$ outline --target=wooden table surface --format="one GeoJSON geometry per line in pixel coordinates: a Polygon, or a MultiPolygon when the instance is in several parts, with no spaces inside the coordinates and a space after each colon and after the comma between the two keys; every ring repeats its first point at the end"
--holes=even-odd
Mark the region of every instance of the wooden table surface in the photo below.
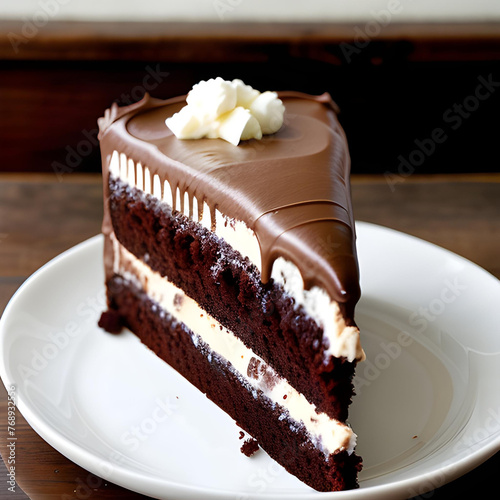
{"type": "MultiPolygon", "coordinates": [[[[493,175],[381,177],[354,177],[352,186],[355,215],[357,219],[387,226],[423,238],[468,258],[500,279],[500,174],[493,175]]],[[[54,175],[28,174],[0,174],[0,312],[2,312],[11,296],[27,277],[43,264],[63,251],[99,232],[102,213],[101,179],[99,175],[68,174],[58,179],[54,175]]],[[[56,451],[35,433],[17,411],[16,420],[16,492],[8,492],[5,466],[0,461],[0,498],[37,500],[58,498],[67,499],[137,499],[146,497],[130,492],[97,477],[74,464],[56,451]]],[[[500,452],[484,464],[461,478],[422,497],[441,499],[476,497],[486,497],[491,489],[496,490],[496,481],[500,464],[500,452]]],[[[7,441],[7,396],[2,384],[0,392],[0,450],[4,458],[8,456],[7,441]]]]}

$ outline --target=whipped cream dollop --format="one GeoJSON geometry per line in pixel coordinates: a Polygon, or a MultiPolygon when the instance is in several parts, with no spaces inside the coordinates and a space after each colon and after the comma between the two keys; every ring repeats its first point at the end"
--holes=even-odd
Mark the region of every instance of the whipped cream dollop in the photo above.
{"type": "Polygon", "coordinates": [[[166,120],[166,124],[178,139],[221,138],[237,146],[241,140],[256,139],[260,140],[264,134],[271,134],[277,132],[283,124],[284,106],[276,92],[267,91],[262,93],[245,84],[240,80],[226,81],[219,77],[195,84],[186,99],[187,104],[177,113],[166,120]]]}

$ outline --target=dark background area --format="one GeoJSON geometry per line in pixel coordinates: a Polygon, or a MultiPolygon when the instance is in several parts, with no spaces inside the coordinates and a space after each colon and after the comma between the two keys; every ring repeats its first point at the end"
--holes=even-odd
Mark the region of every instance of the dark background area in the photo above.
{"type": "MultiPolygon", "coordinates": [[[[354,173],[396,175],[439,173],[500,172],[498,145],[500,134],[500,30],[489,27],[490,37],[479,27],[467,36],[455,33],[450,25],[442,29],[437,26],[424,36],[414,25],[411,30],[400,27],[394,32],[363,42],[348,39],[353,27],[323,27],[318,31],[306,26],[289,27],[274,36],[272,28],[263,26],[236,28],[222,37],[217,30],[187,27],[167,36],[169,31],[155,25],[143,25],[132,41],[126,27],[101,27],[101,32],[93,33],[91,25],[73,29],[71,24],[55,25],[56,34],[35,37],[15,52],[5,39],[0,44],[0,137],[2,152],[0,171],[77,172],[99,172],[100,163],[96,120],[113,101],[123,105],[138,101],[147,90],[155,97],[165,98],[186,93],[195,82],[213,77],[238,78],[260,90],[297,90],[317,94],[329,91],[341,109],[340,118],[349,140],[354,173]]],[[[16,26],[4,27],[4,32],[15,32],[16,26]]]]}

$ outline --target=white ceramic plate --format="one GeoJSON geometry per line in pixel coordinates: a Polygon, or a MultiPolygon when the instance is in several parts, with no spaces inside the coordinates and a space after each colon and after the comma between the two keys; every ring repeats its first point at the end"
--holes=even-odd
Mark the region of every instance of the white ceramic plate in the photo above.
{"type": "Polygon", "coordinates": [[[365,458],[358,490],[336,493],[316,493],[281,468],[262,451],[249,460],[240,451],[239,429],[232,420],[141,344],[130,331],[116,337],[101,331],[96,324],[104,305],[101,235],[91,239],[55,258],[26,281],[8,304],[0,324],[2,382],[8,387],[15,385],[19,409],[29,423],[45,440],[70,459],[99,476],[130,489],[158,498],[231,499],[261,498],[400,499],[415,496],[445,484],[483,462],[500,449],[500,282],[482,269],[460,257],[421,240],[371,224],[359,223],[357,229],[363,296],[356,311],[368,360],[359,365],[356,378],[357,396],[351,408],[351,423],[358,435],[358,453],[365,458]]]}

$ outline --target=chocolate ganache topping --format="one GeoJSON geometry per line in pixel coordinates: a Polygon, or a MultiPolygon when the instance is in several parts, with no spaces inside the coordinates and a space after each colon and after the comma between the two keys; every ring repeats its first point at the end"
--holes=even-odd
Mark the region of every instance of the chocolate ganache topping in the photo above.
{"type": "MultiPolygon", "coordinates": [[[[274,260],[280,256],[294,263],[300,269],[306,289],[318,286],[326,290],[333,299],[340,303],[346,315],[351,318],[360,294],[349,180],[350,160],[346,138],[337,118],[337,109],[329,94],[313,96],[296,92],[277,92],[285,107],[284,124],[278,132],[258,140],[242,141],[237,147],[221,139],[180,140],[176,138],[165,124],[165,120],[185,106],[185,96],[165,100],[153,99],[147,95],[138,103],[121,108],[114,105],[99,121],[104,180],[104,196],[108,196],[108,166],[114,150],[149,168],[151,176],[158,175],[163,187],[165,179],[169,181],[174,201],[178,189],[183,203],[185,192],[207,203],[214,215],[216,209],[228,217],[243,221],[254,231],[261,249],[262,263],[262,282],[270,280],[274,260]]],[[[103,232],[108,235],[112,231],[109,213],[104,214],[103,232]]]]}

